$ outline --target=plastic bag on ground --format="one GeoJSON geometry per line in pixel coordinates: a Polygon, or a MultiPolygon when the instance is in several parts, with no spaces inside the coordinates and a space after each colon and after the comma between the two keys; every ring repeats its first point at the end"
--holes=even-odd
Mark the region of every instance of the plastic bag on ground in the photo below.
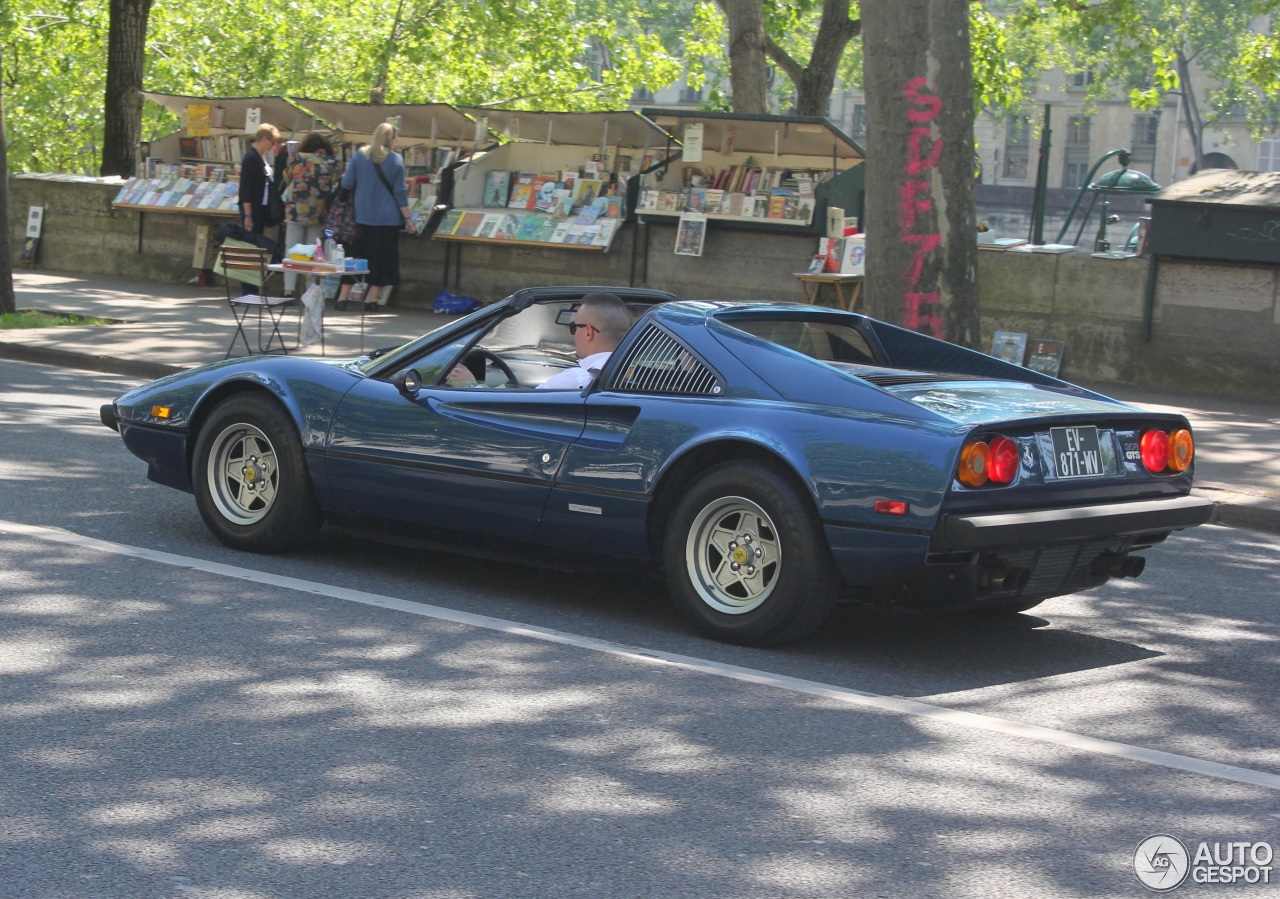
{"type": "Polygon", "coordinates": [[[300,299],[302,306],[302,314],[299,338],[299,346],[308,347],[321,339],[323,323],[324,301],[324,295],[323,290],[319,284],[313,283],[303,294],[300,299]]]}

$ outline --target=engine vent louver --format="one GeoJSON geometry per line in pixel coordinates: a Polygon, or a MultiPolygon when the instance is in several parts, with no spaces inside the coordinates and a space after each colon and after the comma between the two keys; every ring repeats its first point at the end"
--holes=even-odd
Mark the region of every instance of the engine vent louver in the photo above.
{"type": "Polygon", "coordinates": [[[723,386],[715,374],[690,351],[658,326],[649,325],[628,352],[614,379],[612,389],[619,391],[674,395],[717,396],[723,392],[723,386]]]}

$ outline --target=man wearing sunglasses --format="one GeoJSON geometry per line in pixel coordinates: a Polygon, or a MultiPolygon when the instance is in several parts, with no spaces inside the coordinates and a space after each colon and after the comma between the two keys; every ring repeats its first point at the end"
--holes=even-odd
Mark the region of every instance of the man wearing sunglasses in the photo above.
{"type": "Polygon", "coordinates": [[[632,324],[630,312],[618,296],[607,293],[592,293],[584,296],[575,314],[575,321],[568,326],[573,337],[579,364],[558,373],[542,384],[538,385],[541,389],[581,389],[589,384],[599,372],[632,324]]]}

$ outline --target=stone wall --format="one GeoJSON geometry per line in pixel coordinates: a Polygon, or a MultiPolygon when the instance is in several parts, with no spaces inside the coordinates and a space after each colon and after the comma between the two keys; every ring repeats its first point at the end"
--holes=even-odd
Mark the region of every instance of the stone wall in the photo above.
{"type": "MultiPolygon", "coordinates": [[[[980,300],[984,346],[989,346],[994,330],[1009,330],[1067,342],[1061,375],[1067,379],[1280,398],[1280,266],[1221,265],[1161,259],[1157,264],[1150,340],[1144,340],[1144,306],[1150,262],[1141,259],[1103,260],[1082,252],[1054,255],[983,251],[979,255],[980,300]]],[[[674,256],[675,225],[664,221],[646,226],[626,225],[607,253],[534,248],[517,244],[485,245],[402,238],[402,283],[394,302],[426,308],[443,287],[490,302],[524,286],[558,284],[636,285],[663,289],[688,298],[801,299],[793,273],[804,269],[815,247],[814,237],[712,227],[702,257],[674,256]]],[[[215,229],[229,217],[112,209],[115,186],[16,177],[10,179],[11,239],[15,255],[20,248],[28,205],[44,206],[45,222],[38,263],[41,268],[179,283],[196,277],[192,256],[199,225],[215,229]]]]}

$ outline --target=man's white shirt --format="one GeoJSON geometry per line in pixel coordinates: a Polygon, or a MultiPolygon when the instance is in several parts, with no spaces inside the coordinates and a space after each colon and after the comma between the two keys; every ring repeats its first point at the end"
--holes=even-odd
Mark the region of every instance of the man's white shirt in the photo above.
{"type": "Polygon", "coordinates": [[[604,366],[612,352],[603,352],[590,355],[580,360],[577,366],[563,370],[538,386],[539,389],[575,389],[579,390],[587,386],[595,376],[592,370],[598,372],[604,366]]]}

